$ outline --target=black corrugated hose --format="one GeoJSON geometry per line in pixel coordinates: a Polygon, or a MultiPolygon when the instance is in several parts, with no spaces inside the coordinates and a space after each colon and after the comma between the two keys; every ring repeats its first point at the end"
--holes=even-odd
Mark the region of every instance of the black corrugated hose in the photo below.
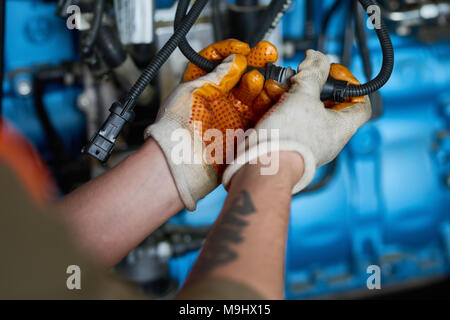
{"type": "MultiPolygon", "coordinates": [[[[387,28],[380,16],[380,27],[375,29],[381,45],[383,56],[382,68],[376,78],[360,86],[349,85],[345,91],[345,97],[357,97],[367,95],[380,89],[389,79],[392,73],[394,65],[394,53],[392,43],[387,28]]],[[[273,0],[265,12],[263,23],[253,40],[249,41],[251,45],[254,45],[264,38],[266,34],[274,28],[281,18],[283,14],[289,7],[291,0],[273,0]]],[[[213,63],[202,57],[190,47],[187,41],[183,41],[183,52],[188,59],[195,64],[206,71],[210,71],[214,69],[213,63]]],[[[377,4],[372,0],[358,0],[367,13],[370,6],[377,4]]],[[[332,10],[337,8],[343,1],[337,0],[329,12],[331,17],[332,10]]],[[[182,10],[187,10],[181,6],[184,1],[180,0],[179,8],[181,10],[176,14],[181,14],[182,10]]],[[[329,21],[329,17],[325,23],[326,26],[329,21]]],[[[189,4],[183,4],[184,7],[189,4]]]]}
{"type": "MultiPolygon", "coordinates": [[[[394,65],[394,51],[388,30],[383,20],[379,16],[380,25],[378,29],[376,25],[375,27],[376,33],[379,39],[381,45],[383,56],[383,61],[381,70],[375,79],[371,80],[365,84],[359,86],[349,85],[345,90],[344,97],[358,97],[367,95],[380,89],[389,79],[392,73],[394,65]]],[[[282,15],[288,8],[291,1],[287,0],[273,0],[266,11],[265,16],[261,30],[257,35],[252,43],[252,44],[256,44],[260,39],[264,38],[266,30],[270,30],[272,28],[277,24],[282,15]],[[267,24],[273,21],[273,24],[267,29],[267,24]]],[[[376,6],[376,3],[372,0],[358,0],[367,13],[370,6],[376,6]]],[[[340,3],[337,1],[333,6],[339,6],[340,3]]]]}
{"type": "Polygon", "coordinates": [[[367,79],[372,79],[373,71],[371,61],[371,56],[370,51],[367,44],[367,37],[365,29],[365,22],[363,17],[363,13],[361,12],[359,7],[356,6],[352,8],[354,9],[355,29],[356,37],[358,44],[361,56],[363,62],[364,72],[367,79]]]}
{"type": "Polygon", "coordinates": [[[114,102],[110,109],[110,114],[101,127],[82,150],[83,153],[88,154],[102,162],[106,162],[110,156],[114,148],[115,143],[120,133],[126,124],[132,121],[134,117],[133,110],[137,100],[146,87],[153,79],[157,74],[162,65],[164,64],[179,44],[185,37],[193,25],[208,2],[208,0],[197,0],[174,33],[170,38],[154,57],[125,97],[119,101],[114,102]]]}
{"type": "MultiPolygon", "coordinates": [[[[155,56],[136,82],[130,90],[125,99],[115,103],[111,108],[111,114],[97,133],[85,148],[83,152],[87,153],[104,162],[108,159],[114,147],[114,144],[124,125],[128,122],[132,120],[133,116],[132,112],[137,100],[146,87],[153,79],[157,74],[162,65],[164,64],[173,52],[186,36],[208,2],[208,0],[197,0],[194,4],[189,12],[183,19],[181,24],[159,52],[155,56]]],[[[343,88],[334,88],[332,94],[343,93],[343,97],[350,97],[363,96],[376,91],[382,87],[388,80],[393,70],[394,60],[393,48],[387,28],[380,17],[381,25],[376,31],[380,41],[383,53],[383,64],[380,72],[376,78],[361,86],[347,86],[343,88]]],[[[260,28],[263,36],[276,25],[292,0],[273,0],[265,14],[266,18],[264,25],[260,28]],[[280,9],[274,12],[269,12],[271,7],[280,9]],[[271,23],[267,21],[268,17],[272,17],[271,23]],[[267,32],[263,34],[264,29],[267,32]]],[[[367,12],[369,6],[374,5],[373,0],[358,0],[367,12]]],[[[260,40],[255,36],[255,41],[260,40]]]]}
{"type": "MultiPolygon", "coordinates": [[[[136,82],[130,90],[128,96],[132,101],[136,101],[145,88],[154,78],[161,67],[184,38],[191,28],[208,2],[208,0],[197,0],[194,4],[189,12],[185,17],[180,25],[176,30],[176,31],[155,56],[136,82]]],[[[126,112],[135,105],[129,104],[126,109],[126,112]]]]}
{"type": "MultiPolygon", "coordinates": [[[[283,15],[289,7],[293,0],[273,0],[264,12],[263,23],[261,27],[258,27],[257,35],[251,39],[246,40],[253,47],[266,36],[271,33],[273,29],[277,26],[283,15]]],[[[213,62],[206,59],[197,53],[189,44],[185,38],[179,43],[179,48],[188,60],[207,72],[211,72],[220,62],[213,62]]],[[[180,0],[177,8],[175,20],[175,29],[186,13],[190,0],[180,0]]]]}
{"type": "MultiPolygon", "coordinates": [[[[191,62],[207,72],[212,72],[220,62],[212,62],[198,54],[189,44],[185,37],[179,44],[179,49],[191,62]]],[[[185,16],[190,2],[190,0],[179,0],[176,13],[174,24],[174,28],[176,31],[182,21],[184,16],[185,16]]]]}

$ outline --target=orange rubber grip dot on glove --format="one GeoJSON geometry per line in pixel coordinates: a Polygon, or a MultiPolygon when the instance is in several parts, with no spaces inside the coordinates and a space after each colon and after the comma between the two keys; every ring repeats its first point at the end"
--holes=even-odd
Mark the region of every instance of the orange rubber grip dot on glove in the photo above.
{"type": "MultiPolygon", "coordinates": [[[[198,53],[210,61],[220,61],[232,54],[236,55],[234,62],[228,73],[223,77],[218,85],[210,83],[206,84],[194,92],[194,101],[190,120],[191,124],[198,121],[202,123],[202,138],[207,130],[212,129],[220,130],[225,138],[227,130],[234,130],[241,129],[245,131],[254,126],[264,113],[277,101],[278,97],[288,89],[278,86],[276,82],[266,81],[260,71],[254,70],[245,73],[248,66],[264,68],[269,63],[274,63],[278,58],[278,51],[270,42],[262,41],[255,47],[251,49],[248,44],[234,39],[229,39],[211,45],[198,53]]],[[[190,62],[182,80],[186,82],[194,80],[206,74],[204,70],[190,62]]],[[[234,136],[233,141],[224,139],[223,158],[225,160],[228,153],[234,150],[234,136]]],[[[221,174],[225,166],[221,163],[213,165],[221,174]]]]}

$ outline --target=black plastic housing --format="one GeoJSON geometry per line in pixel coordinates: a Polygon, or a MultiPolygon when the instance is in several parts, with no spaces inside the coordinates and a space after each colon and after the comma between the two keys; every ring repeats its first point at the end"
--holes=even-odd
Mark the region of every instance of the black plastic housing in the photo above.
{"type": "Polygon", "coordinates": [[[119,102],[114,102],[109,111],[111,112],[101,129],[97,133],[83,149],[82,152],[91,156],[104,163],[109,159],[115,144],[116,140],[126,123],[134,120],[134,111],[126,111],[127,108],[119,102]]]}
{"type": "Polygon", "coordinates": [[[326,101],[331,100],[337,102],[344,102],[346,99],[349,86],[348,82],[340,80],[337,80],[329,76],[322,90],[321,95],[321,99],[322,101],[326,101]]]}

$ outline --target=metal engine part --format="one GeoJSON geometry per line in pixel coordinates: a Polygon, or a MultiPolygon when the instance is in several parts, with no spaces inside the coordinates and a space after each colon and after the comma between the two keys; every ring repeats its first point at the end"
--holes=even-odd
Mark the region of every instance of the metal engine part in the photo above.
{"type": "Polygon", "coordinates": [[[450,28],[450,3],[445,0],[435,0],[431,1],[427,0],[396,0],[380,1],[382,8],[382,14],[385,19],[392,22],[395,26],[397,34],[405,36],[413,34],[417,34],[422,40],[431,41],[436,38],[442,38],[449,34],[450,28]]]}

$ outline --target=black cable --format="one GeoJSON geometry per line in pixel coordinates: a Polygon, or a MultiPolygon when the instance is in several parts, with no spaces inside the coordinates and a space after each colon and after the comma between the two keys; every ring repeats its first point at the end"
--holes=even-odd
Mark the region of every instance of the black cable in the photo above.
{"type": "MultiPolygon", "coordinates": [[[[375,79],[371,80],[365,84],[360,86],[351,85],[346,89],[345,96],[348,97],[358,97],[367,95],[378,90],[386,84],[390,77],[392,73],[394,66],[394,52],[392,43],[390,37],[389,32],[383,20],[380,18],[379,20],[380,24],[378,29],[375,25],[375,30],[381,44],[383,60],[381,69],[379,73],[375,79]]],[[[365,11],[368,12],[368,7],[376,3],[372,0],[359,0],[365,11]]]]}
{"type": "MultiPolygon", "coordinates": [[[[367,79],[371,79],[373,71],[372,69],[370,53],[367,43],[367,36],[365,30],[364,19],[359,7],[354,2],[352,8],[353,12],[353,16],[355,23],[356,37],[363,62],[365,75],[367,79]]],[[[326,171],[318,181],[312,184],[303,190],[301,194],[314,192],[319,190],[326,186],[332,179],[337,169],[338,157],[334,161],[327,166],[326,171]]],[[[323,26],[322,32],[326,32],[328,24],[332,16],[332,12],[336,10],[343,1],[341,0],[337,0],[333,5],[331,10],[328,11],[323,26]]],[[[378,92],[373,92],[370,96],[372,107],[381,109],[382,102],[381,101],[381,97],[378,92]]],[[[373,110],[376,114],[377,110],[373,110]]],[[[381,110],[377,112],[381,114],[381,110]]]]}
{"type": "Polygon", "coordinates": [[[6,14],[6,0],[1,0],[0,3],[0,116],[1,116],[3,109],[3,90],[4,68],[4,51],[5,45],[4,47],[5,35],[5,28],[6,22],[5,24],[6,14]]]}
{"type": "MultiPolygon", "coordinates": [[[[378,90],[388,81],[393,70],[394,60],[394,53],[388,30],[384,23],[380,18],[380,27],[375,29],[380,42],[383,53],[383,65],[377,77],[363,85],[358,86],[350,85],[343,88],[339,88],[339,92],[335,100],[340,96],[341,99],[348,97],[354,97],[363,96],[378,90]]],[[[259,29],[260,30],[252,40],[248,41],[253,46],[266,36],[265,35],[273,29],[279,21],[284,13],[288,8],[292,0],[273,0],[265,11],[263,22],[259,29]]],[[[182,51],[189,60],[203,69],[207,71],[213,70],[216,64],[202,57],[190,47],[186,39],[182,39],[182,51]]],[[[323,22],[322,39],[319,45],[319,49],[323,49],[325,36],[327,27],[331,19],[333,12],[344,2],[341,0],[336,0],[328,12],[323,22]]],[[[181,0],[177,11],[178,21],[182,15],[183,11],[187,10],[187,5],[181,0]]],[[[371,0],[358,0],[367,13],[368,7],[376,4],[371,0]]]]}
{"type": "MultiPolygon", "coordinates": [[[[110,109],[111,114],[100,129],[82,151],[104,162],[108,159],[114,147],[115,142],[126,123],[132,121],[134,117],[133,109],[138,98],[155,76],[161,67],[186,36],[208,1],[204,0],[197,0],[183,21],[163,47],[155,56],[128,93],[126,97],[114,103],[110,109]]],[[[361,86],[349,86],[347,82],[338,81],[330,77],[322,90],[321,99],[325,100],[344,101],[348,97],[363,96],[378,90],[388,81],[393,70],[394,58],[393,48],[387,28],[382,19],[380,28],[375,28],[383,50],[383,64],[380,73],[376,78],[361,86]]],[[[273,0],[266,13],[262,31],[267,27],[268,32],[277,24],[288,7],[292,0],[273,0]],[[272,23],[268,22],[268,17],[273,17],[272,23]]],[[[269,71],[269,79],[273,72],[277,79],[288,80],[296,72],[289,68],[282,68],[274,66],[277,72],[269,71]]],[[[358,0],[367,12],[369,5],[374,5],[373,0],[358,0]]]]}
{"type": "Polygon", "coordinates": [[[114,148],[115,143],[125,125],[134,119],[134,115],[133,110],[139,97],[158,72],[161,67],[167,60],[189,31],[197,19],[208,2],[208,0],[197,0],[178,28],[170,38],[154,57],[125,97],[119,101],[114,102],[110,109],[110,114],[101,127],[91,139],[87,145],[83,148],[82,152],[88,154],[104,163],[108,160],[114,148]]]}
{"type": "MultiPolygon", "coordinates": [[[[331,100],[341,102],[345,101],[348,97],[358,97],[365,96],[377,91],[386,84],[392,73],[394,66],[394,52],[388,29],[381,17],[372,21],[381,46],[383,59],[381,68],[378,75],[373,79],[362,85],[352,85],[345,81],[340,81],[329,77],[322,90],[321,95],[321,101],[331,100]],[[379,25],[375,24],[379,20],[379,25]]],[[[358,0],[366,12],[369,12],[369,6],[376,6],[374,0],[358,0]]]]}
{"type": "Polygon", "coordinates": [[[373,74],[373,70],[372,68],[370,51],[367,45],[367,35],[365,31],[365,27],[364,23],[363,14],[358,6],[354,6],[353,9],[354,13],[356,37],[359,49],[363,64],[364,72],[367,80],[371,79],[373,74]]]}
{"type": "MultiPolygon", "coordinates": [[[[199,54],[192,48],[188,42],[185,37],[180,41],[178,46],[180,50],[191,62],[207,72],[212,72],[220,62],[213,62],[203,57],[199,54]]],[[[191,0],[179,0],[176,12],[174,23],[174,29],[177,30],[186,14],[190,1],[191,0]]]]}
{"type": "MultiPolygon", "coordinates": [[[[208,2],[208,0],[197,0],[194,4],[191,9],[175,32],[162,48],[155,56],[136,82],[130,90],[128,97],[135,102],[145,88],[154,78],[161,67],[167,60],[178,45],[185,37],[197,19],[208,2]]],[[[126,112],[131,108],[128,105],[126,112]]]]}
{"type": "Polygon", "coordinates": [[[88,55],[92,53],[93,46],[97,39],[101,25],[102,21],[103,14],[105,6],[105,0],[96,0],[95,3],[94,14],[94,18],[91,29],[86,36],[82,45],[81,51],[83,55],[88,55]]]}

